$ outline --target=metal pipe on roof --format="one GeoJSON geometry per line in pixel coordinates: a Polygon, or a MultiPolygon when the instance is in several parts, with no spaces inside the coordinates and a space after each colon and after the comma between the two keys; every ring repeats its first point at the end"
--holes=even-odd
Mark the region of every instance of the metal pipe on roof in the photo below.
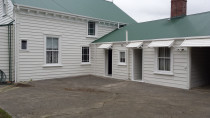
{"type": "Polygon", "coordinates": [[[126,42],[128,42],[128,30],[126,30],[126,42]]]}

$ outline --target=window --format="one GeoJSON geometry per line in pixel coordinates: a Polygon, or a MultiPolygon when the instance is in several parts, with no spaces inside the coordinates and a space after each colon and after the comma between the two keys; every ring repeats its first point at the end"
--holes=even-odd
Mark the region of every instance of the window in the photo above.
{"type": "Polygon", "coordinates": [[[171,71],[171,49],[167,47],[160,47],[162,48],[158,48],[158,70],[163,71],[171,71]]]}
{"type": "Polygon", "coordinates": [[[27,50],[27,40],[21,40],[21,50],[27,50]]]}
{"type": "Polygon", "coordinates": [[[6,2],[7,1],[3,0],[3,7],[2,5],[3,11],[3,15],[6,15],[6,2]]]}
{"type": "Polygon", "coordinates": [[[58,64],[59,60],[59,39],[54,37],[47,37],[46,40],[46,63],[49,64],[58,64]]]}
{"type": "Polygon", "coordinates": [[[119,63],[121,64],[125,64],[126,61],[125,57],[126,59],[125,55],[125,51],[120,51],[119,54],[119,63]]]}
{"type": "Polygon", "coordinates": [[[95,36],[96,34],[96,23],[94,22],[88,22],[88,36],[95,36]]]}
{"type": "Polygon", "coordinates": [[[89,47],[82,47],[82,63],[89,63],[89,47]]]}

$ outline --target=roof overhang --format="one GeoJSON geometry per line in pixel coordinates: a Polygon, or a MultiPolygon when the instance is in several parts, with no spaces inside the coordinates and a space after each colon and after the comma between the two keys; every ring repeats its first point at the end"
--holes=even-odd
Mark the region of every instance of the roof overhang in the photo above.
{"type": "Polygon", "coordinates": [[[147,46],[150,47],[154,47],[152,48],[159,47],[171,47],[173,45],[174,41],[175,40],[169,40],[167,41],[153,41],[147,46]]]}
{"type": "Polygon", "coordinates": [[[130,48],[140,48],[143,44],[143,42],[132,42],[134,43],[130,43],[125,47],[130,48]]]}
{"type": "Polygon", "coordinates": [[[102,44],[97,48],[102,49],[111,49],[113,44],[102,44]]]}
{"type": "Polygon", "coordinates": [[[113,25],[117,27],[119,25],[127,25],[128,23],[118,21],[114,21],[101,18],[99,18],[88,16],[76,14],[60,11],[54,10],[43,8],[35,7],[27,5],[17,4],[18,3],[13,3],[13,4],[15,7],[17,11],[21,13],[20,11],[23,10],[25,15],[25,13],[30,13],[31,11],[33,12],[35,11],[37,16],[38,15],[41,13],[41,15],[54,14],[50,17],[54,16],[53,17],[59,18],[55,16],[57,15],[57,14],[61,16],[62,19],[66,19],[64,18],[69,17],[68,20],[73,18],[74,19],[92,21],[90,20],[95,21],[99,23],[109,25],[113,25]]]}
{"type": "Polygon", "coordinates": [[[210,47],[210,39],[188,39],[184,41],[180,46],[183,47],[210,47]]]}

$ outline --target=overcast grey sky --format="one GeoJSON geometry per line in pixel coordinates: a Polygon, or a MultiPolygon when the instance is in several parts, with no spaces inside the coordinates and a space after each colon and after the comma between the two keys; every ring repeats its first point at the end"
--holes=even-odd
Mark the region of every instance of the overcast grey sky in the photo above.
{"type": "MultiPolygon", "coordinates": [[[[114,3],[128,14],[138,22],[143,22],[148,21],[165,18],[169,18],[170,16],[170,8],[171,0],[114,0],[114,3]]],[[[203,12],[210,11],[210,0],[188,0],[187,13],[188,14],[192,14],[199,13],[203,12]]]]}

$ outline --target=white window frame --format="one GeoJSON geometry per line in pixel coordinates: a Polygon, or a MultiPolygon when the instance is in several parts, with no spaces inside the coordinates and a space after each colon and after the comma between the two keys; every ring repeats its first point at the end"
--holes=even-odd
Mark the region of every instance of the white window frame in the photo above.
{"type": "Polygon", "coordinates": [[[62,61],[61,58],[62,60],[61,54],[62,56],[62,52],[61,48],[62,50],[61,45],[61,36],[51,35],[45,35],[44,38],[44,63],[43,67],[62,67],[63,65],[62,66],[62,61]],[[53,63],[51,64],[46,62],[46,58],[47,54],[46,56],[47,48],[47,37],[59,38],[58,39],[58,63],[53,63]]]}
{"type": "Polygon", "coordinates": [[[118,55],[118,65],[126,65],[127,57],[127,51],[125,50],[119,50],[118,55]],[[121,57],[121,52],[124,52],[125,54],[125,62],[122,62],[120,61],[121,57]]]}
{"type": "Polygon", "coordinates": [[[98,25],[97,22],[93,21],[88,21],[87,24],[87,37],[92,38],[97,38],[98,29],[98,25]],[[89,35],[88,31],[89,29],[89,22],[95,22],[95,35],[89,35]]]}
{"type": "Polygon", "coordinates": [[[28,40],[25,39],[21,39],[23,40],[19,40],[21,41],[20,44],[20,50],[23,51],[28,51],[28,40]],[[22,49],[22,41],[26,41],[27,42],[26,49],[22,49]]]}
{"type": "Polygon", "coordinates": [[[81,45],[81,52],[80,50],[81,54],[81,65],[90,65],[91,63],[91,50],[90,46],[86,45],[83,45],[82,47],[81,45]],[[82,62],[82,54],[83,56],[82,52],[82,48],[84,47],[89,47],[89,62],[82,62]]]}
{"type": "Polygon", "coordinates": [[[174,75],[173,72],[173,52],[174,48],[170,47],[169,46],[170,50],[170,71],[159,70],[159,66],[158,57],[159,59],[158,54],[159,48],[160,48],[162,47],[158,47],[156,48],[155,49],[155,67],[154,74],[170,75],[174,75]]]}
{"type": "Polygon", "coordinates": [[[7,13],[7,7],[6,0],[2,0],[2,4],[3,2],[2,7],[2,11],[4,17],[7,13]]]}

